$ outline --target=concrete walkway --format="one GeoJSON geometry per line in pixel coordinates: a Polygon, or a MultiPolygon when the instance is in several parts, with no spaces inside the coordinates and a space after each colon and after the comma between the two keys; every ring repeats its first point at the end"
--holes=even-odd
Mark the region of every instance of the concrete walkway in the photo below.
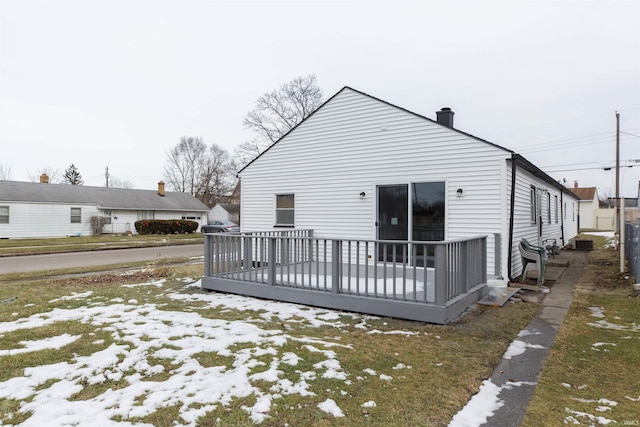
{"type": "Polygon", "coordinates": [[[483,425],[501,427],[512,427],[520,425],[524,417],[526,408],[531,398],[552,344],[572,302],[572,290],[587,266],[587,252],[572,251],[561,254],[569,258],[569,265],[553,284],[549,286],[550,292],[544,296],[537,314],[511,345],[505,356],[498,367],[494,371],[489,380],[500,389],[498,398],[504,403],[483,425]]]}

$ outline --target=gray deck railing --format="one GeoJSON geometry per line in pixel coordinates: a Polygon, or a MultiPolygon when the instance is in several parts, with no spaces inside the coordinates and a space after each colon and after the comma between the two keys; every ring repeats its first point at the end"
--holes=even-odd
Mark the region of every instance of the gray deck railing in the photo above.
{"type": "MultiPolygon", "coordinates": [[[[406,315],[406,304],[393,309],[378,310],[370,309],[374,298],[378,307],[385,302],[397,302],[427,305],[443,309],[453,304],[464,305],[477,300],[487,281],[487,267],[486,236],[433,242],[415,241],[389,241],[315,238],[309,229],[296,231],[232,234],[205,234],[205,273],[202,286],[207,289],[228,291],[240,294],[324,306],[429,321],[434,316],[406,315]],[[320,297],[330,295],[331,299],[320,297]]],[[[445,313],[444,318],[449,318],[451,313],[445,313]]]]}

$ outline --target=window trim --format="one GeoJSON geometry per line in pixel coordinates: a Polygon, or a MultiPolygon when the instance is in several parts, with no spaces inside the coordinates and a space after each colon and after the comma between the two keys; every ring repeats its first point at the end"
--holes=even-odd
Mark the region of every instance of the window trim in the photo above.
{"type": "Polygon", "coordinates": [[[275,213],[274,223],[274,227],[291,228],[295,228],[295,193],[280,193],[275,194],[275,198],[274,202],[275,204],[275,208],[274,215],[275,213]],[[286,196],[292,196],[293,207],[289,208],[290,207],[278,207],[279,197],[283,197],[286,196]],[[291,223],[282,223],[278,222],[279,220],[278,212],[291,212],[291,217],[294,221],[291,223]]]}
{"type": "Polygon", "coordinates": [[[554,209],[555,222],[556,224],[559,222],[558,201],[558,195],[555,195],[554,198],[554,204],[555,202],[554,209]]]}
{"type": "Polygon", "coordinates": [[[4,206],[0,206],[0,224],[9,224],[10,222],[10,206],[6,206],[2,205],[4,206]],[[2,213],[6,208],[6,215],[2,213]]]}
{"type": "Polygon", "coordinates": [[[551,195],[548,191],[547,194],[547,223],[550,224],[552,223],[551,208],[551,195]]]}
{"type": "Polygon", "coordinates": [[[531,187],[530,185],[530,223],[533,224],[537,224],[537,191],[536,187],[532,185],[531,187]]]}
{"type": "Polygon", "coordinates": [[[78,207],[71,207],[70,210],[70,223],[73,224],[78,224],[82,222],[82,208],[78,207]],[[78,211],[77,212],[74,216],[74,211],[78,211]]]}

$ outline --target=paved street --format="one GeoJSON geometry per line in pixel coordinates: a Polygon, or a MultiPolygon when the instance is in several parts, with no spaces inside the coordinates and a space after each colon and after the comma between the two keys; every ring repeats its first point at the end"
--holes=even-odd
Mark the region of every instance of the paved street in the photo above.
{"type": "Polygon", "coordinates": [[[170,246],[143,248],[108,250],[84,252],[63,253],[5,257],[0,257],[0,274],[80,267],[123,263],[127,262],[150,261],[160,259],[186,257],[196,257],[203,256],[203,244],[198,244],[190,245],[170,246]]]}

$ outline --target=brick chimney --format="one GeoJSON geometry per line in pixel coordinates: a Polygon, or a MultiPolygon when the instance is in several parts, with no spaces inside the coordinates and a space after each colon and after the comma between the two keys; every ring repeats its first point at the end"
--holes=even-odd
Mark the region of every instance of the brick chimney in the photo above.
{"type": "Polygon", "coordinates": [[[159,181],[161,182],[158,182],[158,195],[164,197],[165,195],[165,184],[163,181],[159,181]]]}
{"type": "Polygon", "coordinates": [[[40,177],[40,183],[49,183],[49,177],[46,173],[42,173],[40,177]]]}
{"type": "Polygon", "coordinates": [[[450,128],[453,128],[453,117],[455,113],[448,107],[444,107],[440,109],[442,110],[436,112],[437,116],[437,123],[450,128]]]}

